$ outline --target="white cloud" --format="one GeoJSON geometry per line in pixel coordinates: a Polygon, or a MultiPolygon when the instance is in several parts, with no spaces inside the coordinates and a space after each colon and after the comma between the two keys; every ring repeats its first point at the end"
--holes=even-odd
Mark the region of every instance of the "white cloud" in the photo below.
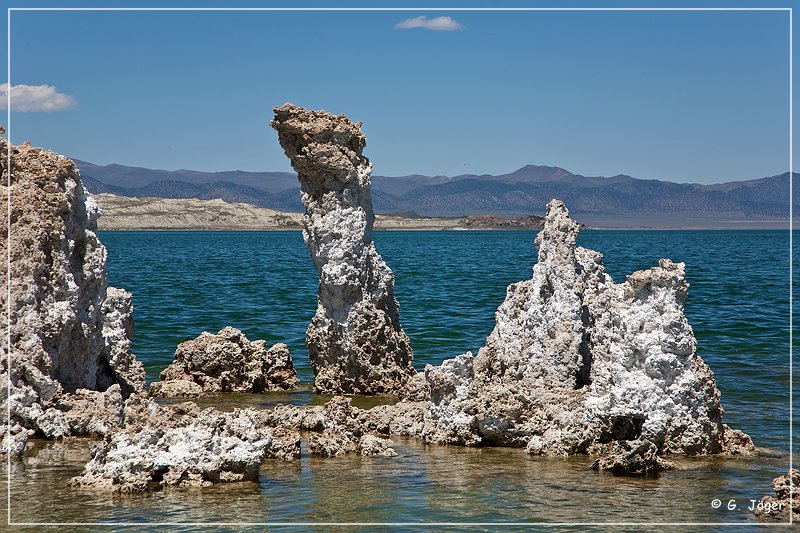
{"type": "Polygon", "coordinates": [[[444,16],[428,19],[424,16],[421,16],[413,18],[407,19],[400,22],[395,25],[395,29],[409,29],[420,28],[429,30],[444,31],[460,30],[464,27],[459,22],[448,16],[444,16]]]}
{"type": "MultiPolygon", "coordinates": [[[[78,105],[72,96],[57,92],[55,87],[48,85],[16,85],[11,88],[11,110],[17,112],[54,112],[70,109],[78,105]]],[[[8,110],[8,103],[9,83],[2,83],[0,87],[0,109],[8,110]]]]}

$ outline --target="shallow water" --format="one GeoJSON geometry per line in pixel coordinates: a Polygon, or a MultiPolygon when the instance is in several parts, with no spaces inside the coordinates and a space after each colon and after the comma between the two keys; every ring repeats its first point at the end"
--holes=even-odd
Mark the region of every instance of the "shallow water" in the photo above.
{"type": "MultiPolygon", "coordinates": [[[[578,243],[603,252],[607,271],[619,282],[633,270],[651,267],[662,257],[686,262],[690,288],[686,311],[699,342],[699,353],[715,372],[721,390],[726,422],[751,434],[757,445],[771,450],[769,456],[750,459],[681,460],[680,469],[649,480],[588,472],[589,459],[532,458],[517,450],[426,446],[411,439],[396,439],[399,458],[304,458],[294,464],[266,464],[260,482],[132,496],[91,495],[65,488],[65,480],[79,472],[88,455],[88,440],[39,444],[23,463],[12,468],[12,515],[15,521],[187,521],[304,522],[529,521],[533,522],[752,521],[744,506],[770,492],[769,481],[787,468],[789,394],[788,317],[788,232],[775,231],[584,231],[578,243]],[[738,510],[711,509],[711,499],[738,500],[738,510]]],[[[288,343],[303,382],[313,380],[304,345],[305,329],[316,307],[316,274],[299,232],[101,232],[101,238],[108,248],[110,283],[134,292],[136,329],[134,351],[145,364],[151,381],[170,361],[178,342],[230,325],[243,329],[249,338],[288,343]]],[[[481,346],[494,325],[494,313],[509,283],[528,278],[535,256],[532,231],[375,232],[377,247],[396,275],[396,295],[401,304],[401,321],[412,342],[417,369],[481,346]]],[[[311,395],[307,387],[299,392],[258,396],[218,395],[203,401],[226,408],[241,404],[268,407],[277,403],[322,403],[328,398],[311,395]]],[[[392,399],[356,399],[361,407],[392,399]]]]}

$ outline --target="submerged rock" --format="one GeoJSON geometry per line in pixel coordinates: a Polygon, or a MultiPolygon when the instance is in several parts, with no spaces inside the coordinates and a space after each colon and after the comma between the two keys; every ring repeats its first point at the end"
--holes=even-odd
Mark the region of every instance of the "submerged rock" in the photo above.
{"type": "Polygon", "coordinates": [[[758,518],[769,521],[774,521],[789,522],[790,518],[796,524],[800,518],[800,476],[800,471],[793,469],[788,474],[776,477],[772,482],[772,487],[776,494],[775,497],[769,496],[765,496],[755,505],[754,512],[758,518]]]}
{"type": "Polygon", "coordinates": [[[280,342],[267,349],[265,341],[261,340],[250,342],[239,329],[227,327],[214,334],[204,332],[195,339],[181,343],[176,349],[174,362],[160,373],[161,381],[152,384],[150,391],[154,396],[173,397],[193,397],[205,392],[231,392],[258,393],[297,388],[298,381],[288,347],[280,342]]]}
{"type": "MultiPolygon", "coordinates": [[[[607,454],[596,467],[650,473],[663,466],[657,454],[681,454],[754,453],[750,437],[723,424],[719,393],[712,372],[696,352],[696,341],[682,310],[688,290],[683,264],[661,259],[658,267],[633,273],[624,283],[616,284],[603,270],[601,253],[575,246],[579,229],[562,202],[555,200],[549,203],[544,227],[535,240],[540,255],[531,279],[509,286],[506,299],[497,311],[497,325],[476,357],[466,354],[424,370],[429,396],[420,435],[431,443],[494,444],[525,447],[531,454],[564,455],[602,451],[607,454]]],[[[415,391],[426,389],[415,383],[415,391]]]]}
{"type": "Polygon", "coordinates": [[[318,308],[307,330],[307,342],[311,363],[315,373],[315,389],[319,392],[374,394],[399,392],[413,373],[411,345],[400,324],[398,304],[394,297],[394,276],[377,251],[371,237],[374,219],[370,193],[371,162],[362,154],[366,140],[360,129],[361,124],[321,111],[311,111],[289,104],[274,109],[275,117],[270,124],[278,133],[280,143],[298,175],[302,201],[306,208],[303,219],[305,243],[309,248],[319,276],[318,308]]]}
{"type": "MultiPolygon", "coordinates": [[[[106,250],[96,235],[97,205],[85,194],[75,164],[68,158],[26,143],[11,147],[11,160],[7,160],[8,142],[0,137],[3,192],[10,195],[11,213],[7,211],[6,201],[0,202],[0,225],[9,238],[0,240],[0,255],[10,257],[10,273],[6,273],[4,260],[0,301],[3,316],[9,311],[11,348],[10,369],[4,341],[0,385],[1,410],[11,409],[10,434],[6,433],[5,416],[1,430],[9,442],[2,445],[3,450],[18,453],[24,449],[24,441],[35,434],[58,436],[101,432],[97,421],[78,422],[76,413],[69,414],[73,402],[83,411],[90,391],[109,391],[109,395],[124,397],[144,389],[145,370],[130,351],[130,338],[133,332],[131,297],[128,292],[107,286],[106,250]],[[6,285],[6,274],[10,274],[10,291],[6,285]]],[[[3,319],[3,339],[9,333],[3,319]]]]}
{"type": "Polygon", "coordinates": [[[211,408],[200,411],[194,404],[188,403],[170,407],[160,406],[152,400],[135,399],[125,412],[126,419],[131,421],[125,428],[109,435],[104,442],[93,450],[93,457],[85,467],[81,475],[70,480],[71,486],[119,492],[141,492],[154,487],[208,486],[215,483],[237,481],[257,481],[260,466],[267,456],[273,442],[272,428],[262,426],[257,411],[252,409],[236,410],[232,413],[223,413],[211,408]]]}
{"type": "Polygon", "coordinates": [[[662,471],[675,468],[674,464],[658,456],[658,446],[649,440],[640,439],[633,441],[616,441],[600,446],[595,452],[600,456],[592,465],[590,469],[608,471],[616,473],[653,475],[662,471]]]}

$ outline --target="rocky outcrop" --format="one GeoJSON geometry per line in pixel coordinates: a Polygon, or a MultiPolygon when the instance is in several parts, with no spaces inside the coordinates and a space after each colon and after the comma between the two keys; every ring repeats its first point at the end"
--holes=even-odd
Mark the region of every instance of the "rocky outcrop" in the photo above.
{"type": "Polygon", "coordinates": [[[181,343],[176,349],[174,362],[160,373],[161,381],[153,383],[150,391],[154,396],[173,397],[193,397],[205,392],[230,392],[259,393],[296,388],[298,381],[288,347],[280,342],[267,349],[265,340],[251,341],[239,330],[232,327],[225,327],[216,334],[204,332],[195,339],[181,343]]]}
{"type": "MultiPolygon", "coordinates": [[[[390,433],[390,426],[396,421],[397,425],[393,426],[391,433],[401,435],[415,435],[416,431],[402,431],[403,421],[409,419],[402,406],[382,405],[367,411],[352,406],[352,399],[341,396],[335,396],[323,406],[310,406],[278,405],[274,409],[262,412],[262,423],[267,426],[307,431],[306,439],[309,454],[332,457],[350,453],[390,456],[396,455],[389,440],[381,437],[390,433]]],[[[419,412],[421,420],[422,408],[419,412]]]]}
{"type": "Polygon", "coordinates": [[[662,471],[675,468],[674,464],[658,456],[659,449],[657,445],[647,440],[640,439],[631,441],[615,441],[600,446],[594,451],[599,457],[590,467],[594,470],[600,470],[623,474],[635,474],[654,475],[662,471]]]}
{"type": "Polygon", "coordinates": [[[119,385],[115,384],[105,391],[94,391],[86,389],[80,389],[74,394],[66,394],[52,407],[46,410],[44,414],[38,419],[39,431],[47,438],[58,438],[68,436],[104,436],[121,427],[123,422],[124,404],[119,385]]]}
{"type": "Polygon", "coordinates": [[[10,315],[10,369],[4,341],[0,385],[1,410],[11,409],[11,434],[2,446],[5,451],[21,452],[27,437],[36,434],[45,435],[80,434],[84,429],[95,434],[105,422],[80,424],[69,412],[71,404],[80,405],[94,392],[108,391],[110,403],[144,389],[145,371],[130,351],[130,339],[133,330],[131,295],[123,290],[107,287],[106,250],[95,233],[99,208],[85,195],[75,164],[66,157],[26,144],[11,147],[11,161],[7,159],[8,141],[0,139],[3,191],[10,196],[11,213],[4,200],[0,208],[0,225],[9,238],[0,240],[0,256],[10,255],[10,292],[3,271],[0,301],[3,316],[10,315]]]}
{"type": "Polygon", "coordinates": [[[309,451],[313,454],[330,457],[355,452],[365,455],[372,455],[395,456],[396,452],[390,447],[391,441],[380,438],[368,432],[369,426],[365,424],[362,410],[352,407],[350,398],[336,396],[323,407],[321,415],[322,432],[310,434],[308,439],[309,451]]]}
{"type": "Polygon", "coordinates": [[[200,411],[195,404],[189,403],[166,407],[149,400],[134,398],[126,408],[125,416],[126,420],[125,428],[109,435],[103,443],[93,449],[93,456],[81,475],[71,480],[71,486],[115,492],[142,492],[154,487],[167,487],[208,486],[215,483],[237,481],[257,481],[260,466],[267,456],[273,442],[272,428],[261,426],[257,411],[252,409],[236,410],[232,413],[223,413],[211,408],[200,411]]]}
{"type": "Polygon", "coordinates": [[[800,519],[800,471],[793,469],[788,474],[776,477],[772,482],[772,487],[776,494],[775,497],[765,496],[758,502],[753,501],[755,515],[762,520],[769,521],[789,522],[790,518],[796,524],[800,519]]]}
{"type": "Polygon", "coordinates": [[[378,253],[371,238],[374,218],[370,194],[371,162],[362,154],[366,141],[358,123],[353,123],[344,116],[335,116],[323,111],[311,111],[289,104],[274,109],[275,117],[270,124],[278,133],[280,143],[298,175],[302,201],[306,208],[303,219],[305,243],[309,248],[319,276],[318,308],[307,331],[307,342],[317,391],[367,394],[394,393],[400,390],[413,372],[411,346],[399,322],[399,307],[394,297],[394,276],[378,253]]]}
{"type": "Polygon", "coordinates": [[[398,455],[391,447],[392,442],[378,435],[371,412],[352,407],[350,398],[336,396],[323,406],[279,405],[272,410],[236,409],[230,414],[211,408],[202,410],[191,401],[168,406],[160,405],[154,400],[135,395],[126,402],[120,426],[105,435],[104,441],[93,449],[93,457],[86,465],[82,474],[71,480],[71,486],[114,492],[140,492],[156,488],[203,486],[232,481],[257,481],[259,468],[263,461],[270,459],[291,461],[301,455],[301,430],[309,431],[305,438],[308,453],[328,458],[354,452],[361,455],[390,457],[398,455]]]}
{"type": "MultiPolygon", "coordinates": [[[[596,468],[620,471],[652,473],[664,466],[658,456],[664,454],[753,453],[751,438],[722,424],[720,397],[713,374],[697,353],[694,335],[682,311],[688,289],[683,264],[664,259],[658,267],[633,273],[624,283],[617,284],[604,272],[601,253],[575,246],[579,228],[560,201],[549,202],[544,229],[535,237],[539,255],[532,279],[509,286],[506,299],[497,310],[497,325],[476,357],[466,354],[424,370],[429,396],[420,435],[432,443],[493,444],[525,447],[528,453],[550,455],[601,453],[596,468]]],[[[417,382],[416,390],[426,390],[417,382]]]]}

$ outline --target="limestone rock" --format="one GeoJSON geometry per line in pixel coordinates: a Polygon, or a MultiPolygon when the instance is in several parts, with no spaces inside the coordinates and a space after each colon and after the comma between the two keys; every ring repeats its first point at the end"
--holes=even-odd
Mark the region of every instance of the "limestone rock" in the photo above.
{"type": "Polygon", "coordinates": [[[723,443],[722,445],[723,453],[730,455],[752,455],[756,450],[751,437],[740,430],[732,429],[726,424],[722,424],[723,430],[723,443]]]}
{"type": "Polygon", "coordinates": [[[408,401],[404,401],[391,405],[380,405],[362,412],[359,417],[367,431],[372,431],[384,435],[417,436],[421,435],[424,427],[427,402],[423,401],[414,402],[408,401]]]}
{"type": "Polygon", "coordinates": [[[358,442],[348,438],[345,434],[339,433],[329,429],[325,429],[322,433],[314,433],[309,435],[308,440],[308,445],[310,453],[326,457],[333,457],[357,451],[357,446],[358,442]]]}
{"type": "Polygon", "coordinates": [[[272,431],[272,444],[268,451],[268,457],[275,458],[287,461],[291,461],[301,456],[301,436],[299,431],[292,429],[282,427],[278,427],[272,431]]]}
{"type": "MultiPolygon", "coordinates": [[[[494,444],[525,447],[530,454],[567,455],[603,450],[612,455],[598,462],[598,468],[623,463],[626,470],[640,467],[647,472],[659,467],[654,454],[700,455],[722,453],[752,454],[755,450],[748,436],[721,424],[722,410],[713,374],[696,352],[696,340],[682,310],[688,290],[683,264],[663,259],[656,268],[632,273],[624,283],[617,284],[604,272],[601,253],[575,246],[579,228],[561,201],[549,202],[543,230],[536,237],[540,261],[534,266],[532,279],[511,285],[497,313],[497,325],[476,357],[466,354],[425,369],[428,399],[420,435],[431,443],[494,444]]],[[[413,390],[427,390],[418,383],[413,390]]]]}
{"type": "Polygon", "coordinates": [[[323,407],[323,432],[309,435],[309,449],[311,453],[326,456],[336,456],[347,453],[356,452],[366,455],[379,455],[392,456],[397,455],[390,446],[391,442],[368,433],[369,426],[364,423],[363,411],[352,406],[352,399],[340,396],[335,396],[323,407]]]}
{"type": "Polygon", "coordinates": [[[101,308],[104,318],[102,333],[105,340],[105,348],[103,353],[113,374],[114,380],[108,379],[108,375],[98,378],[98,384],[102,390],[107,384],[119,383],[123,397],[127,398],[131,393],[144,391],[145,383],[145,374],[142,364],[131,355],[131,341],[134,331],[132,294],[120,288],[108,287],[106,296],[101,308]]]}
{"type": "Polygon", "coordinates": [[[776,497],[766,496],[761,499],[754,510],[756,516],[762,520],[788,522],[791,516],[793,522],[796,523],[800,520],[800,472],[796,469],[792,469],[788,474],[776,477],[772,482],[772,487],[776,494],[776,497]]]}
{"type": "Polygon", "coordinates": [[[453,359],[447,360],[438,366],[426,365],[425,376],[430,392],[428,407],[424,415],[425,425],[422,435],[427,441],[440,444],[449,443],[465,445],[477,445],[481,440],[477,430],[477,421],[474,415],[478,410],[477,405],[478,399],[471,387],[474,381],[473,355],[469,352],[453,359]]]}
{"type": "MultiPolygon", "coordinates": [[[[13,437],[5,449],[18,449],[28,435],[80,431],[84,428],[93,433],[99,426],[61,420],[56,412],[65,409],[67,393],[86,399],[86,395],[78,390],[105,391],[118,384],[118,393],[124,397],[141,390],[145,381],[145,370],[129,350],[133,327],[130,294],[107,286],[106,250],[96,236],[97,205],[85,194],[75,164],[66,157],[26,144],[11,147],[11,161],[7,159],[8,142],[0,138],[3,192],[10,195],[11,210],[8,214],[6,202],[0,202],[0,226],[11,238],[0,240],[0,256],[10,255],[10,300],[7,300],[6,273],[4,260],[0,301],[3,317],[9,310],[11,348],[10,369],[3,342],[1,410],[10,409],[13,437]],[[9,378],[11,393],[9,398],[7,390],[9,378]]],[[[7,331],[3,320],[3,339],[7,331]]]]}
{"type": "Polygon", "coordinates": [[[359,451],[362,456],[376,456],[393,457],[399,455],[390,446],[394,443],[390,440],[382,438],[369,434],[364,434],[359,440],[359,451]]]}
{"type": "Polygon", "coordinates": [[[289,104],[274,109],[275,117],[270,124],[278,133],[280,143],[298,175],[302,201],[306,208],[303,218],[303,234],[319,276],[318,308],[307,331],[307,342],[311,363],[315,373],[315,389],[319,392],[374,394],[399,392],[414,373],[410,343],[400,324],[398,304],[394,297],[394,276],[377,251],[371,237],[374,219],[370,193],[371,162],[362,154],[366,141],[358,123],[353,123],[344,116],[335,116],[323,111],[311,111],[289,104]]]}
{"type": "Polygon", "coordinates": [[[80,476],[73,478],[70,483],[74,487],[83,487],[119,492],[142,492],[154,487],[208,486],[215,483],[237,481],[257,481],[260,465],[267,456],[273,441],[272,429],[260,425],[257,411],[250,409],[236,410],[232,413],[222,413],[212,408],[197,412],[196,407],[187,406],[163,407],[152,401],[139,400],[125,416],[137,413],[137,423],[110,434],[102,444],[93,450],[93,457],[80,476]]]}
{"type": "Polygon", "coordinates": [[[591,393],[587,401],[587,414],[590,419],[603,420],[610,430],[623,424],[631,424],[630,431],[658,444],[662,453],[682,453],[693,455],[722,452],[724,445],[720,396],[712,372],[696,352],[696,340],[683,312],[688,287],[684,275],[684,265],[663,258],[658,267],[631,274],[625,283],[608,287],[603,294],[603,313],[595,316],[590,330],[593,356],[591,393]]]}
{"type": "Polygon", "coordinates": [[[123,422],[124,404],[120,384],[115,384],[105,391],[94,391],[86,389],[80,389],[73,394],[66,394],[52,407],[48,409],[38,420],[41,433],[46,437],[55,438],[73,435],[104,436],[112,431],[121,427],[123,422]]]}
{"type": "Polygon", "coordinates": [[[610,471],[614,473],[654,475],[664,470],[673,469],[675,465],[658,456],[658,446],[651,441],[641,439],[633,441],[614,441],[608,444],[600,446],[596,452],[600,457],[592,464],[591,469],[595,470],[610,471]]]}
{"type": "Polygon", "coordinates": [[[587,372],[584,366],[588,363],[584,335],[583,303],[581,299],[581,273],[577,267],[576,247],[579,225],[570,218],[564,204],[551,202],[544,227],[536,236],[535,244],[538,249],[538,261],[533,268],[533,279],[509,285],[505,300],[497,310],[495,328],[487,339],[485,347],[479,352],[476,364],[483,375],[496,381],[516,383],[523,380],[531,386],[546,388],[578,388],[585,383],[587,372]]]}
{"type": "Polygon", "coordinates": [[[262,419],[264,424],[275,427],[293,428],[310,431],[321,431],[325,429],[326,418],[325,411],[323,406],[301,406],[280,404],[271,410],[262,412],[262,419]]]}
{"type": "Polygon", "coordinates": [[[430,395],[430,390],[424,372],[418,372],[411,376],[402,390],[397,394],[402,401],[414,402],[423,401],[427,401],[430,395]]]}
{"type": "Polygon", "coordinates": [[[181,343],[176,349],[174,362],[161,373],[161,381],[151,384],[151,395],[172,397],[181,396],[196,396],[199,390],[203,392],[229,392],[260,393],[270,391],[294,389],[299,382],[286,344],[278,343],[268,349],[264,340],[250,342],[240,330],[228,326],[216,334],[205,332],[195,339],[181,343]],[[187,384],[180,385],[181,380],[187,384]]]}
{"type": "Polygon", "coordinates": [[[10,455],[13,457],[18,457],[23,453],[26,447],[28,439],[34,435],[34,430],[26,428],[17,423],[13,423],[10,427],[4,422],[0,426],[0,430],[2,433],[2,441],[0,441],[0,453],[10,455]]]}

